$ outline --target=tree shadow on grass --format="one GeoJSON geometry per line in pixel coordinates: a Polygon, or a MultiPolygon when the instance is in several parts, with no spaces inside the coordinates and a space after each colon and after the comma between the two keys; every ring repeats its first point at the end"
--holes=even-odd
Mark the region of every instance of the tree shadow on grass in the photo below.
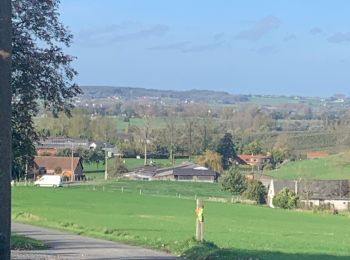
{"type": "Polygon", "coordinates": [[[279,259],[288,260],[327,260],[331,259],[340,260],[349,260],[350,256],[339,256],[323,254],[292,253],[278,252],[270,251],[248,250],[237,249],[231,248],[220,248],[216,245],[214,243],[205,241],[194,246],[184,252],[182,256],[189,259],[212,260],[216,259],[225,260],[281,260],[279,259]]]}

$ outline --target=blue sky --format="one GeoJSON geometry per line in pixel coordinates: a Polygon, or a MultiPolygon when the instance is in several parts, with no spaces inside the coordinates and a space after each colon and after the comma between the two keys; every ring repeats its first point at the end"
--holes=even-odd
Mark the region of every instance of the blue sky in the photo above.
{"type": "Polygon", "coordinates": [[[62,0],[60,9],[62,20],[74,34],[74,44],[67,52],[77,57],[74,66],[79,72],[77,83],[85,85],[127,86],[175,90],[196,89],[224,90],[233,93],[256,94],[271,94],[325,96],[340,93],[350,95],[350,1],[342,0],[325,1],[319,0],[270,0],[123,0],[62,0]]]}

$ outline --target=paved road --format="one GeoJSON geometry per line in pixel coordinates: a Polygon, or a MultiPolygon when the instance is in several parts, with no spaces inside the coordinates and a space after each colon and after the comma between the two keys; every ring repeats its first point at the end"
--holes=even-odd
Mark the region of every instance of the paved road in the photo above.
{"type": "Polygon", "coordinates": [[[15,233],[43,241],[51,248],[47,250],[21,251],[12,251],[12,259],[31,260],[43,260],[84,259],[109,260],[113,259],[118,260],[181,260],[181,258],[174,257],[165,253],[134,246],[108,241],[81,236],[55,230],[23,224],[12,223],[12,231],[15,233]]]}

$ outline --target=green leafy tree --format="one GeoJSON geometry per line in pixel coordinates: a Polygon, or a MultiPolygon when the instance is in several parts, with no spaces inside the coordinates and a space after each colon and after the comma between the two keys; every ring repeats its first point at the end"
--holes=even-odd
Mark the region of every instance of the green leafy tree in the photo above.
{"type": "Polygon", "coordinates": [[[204,153],[196,158],[196,163],[197,163],[205,167],[210,168],[210,169],[218,172],[222,172],[223,168],[222,167],[222,159],[221,155],[215,152],[210,150],[206,150],[204,153]]]}
{"type": "Polygon", "coordinates": [[[278,164],[283,162],[284,161],[286,156],[285,155],[285,151],[283,149],[279,148],[274,148],[272,151],[272,160],[274,164],[278,164]]]}
{"type": "Polygon", "coordinates": [[[299,199],[295,193],[296,192],[291,191],[287,188],[283,188],[273,199],[273,204],[276,208],[277,207],[285,209],[292,209],[297,207],[298,201],[299,199]]]}
{"type": "Polygon", "coordinates": [[[236,153],[235,146],[234,144],[232,135],[230,133],[226,133],[222,139],[220,140],[217,151],[222,157],[222,165],[224,170],[226,170],[231,166],[232,162],[236,157],[236,153]]]}
{"type": "Polygon", "coordinates": [[[96,163],[97,167],[98,168],[101,161],[104,162],[105,158],[105,152],[103,150],[99,149],[94,149],[96,150],[91,150],[89,154],[89,158],[88,161],[91,162],[96,163]]]}
{"type": "Polygon", "coordinates": [[[254,154],[254,155],[262,153],[263,150],[260,143],[258,141],[254,141],[248,144],[243,147],[243,153],[248,154],[254,154]]]}
{"type": "Polygon", "coordinates": [[[233,167],[228,171],[226,173],[221,180],[221,186],[223,190],[226,190],[230,192],[235,195],[241,195],[246,189],[247,188],[246,183],[245,176],[239,172],[239,171],[238,167],[233,167]]]}
{"type": "Polygon", "coordinates": [[[64,25],[59,20],[59,1],[22,0],[18,1],[12,0],[12,7],[13,36],[12,41],[13,51],[12,60],[12,77],[11,81],[12,91],[12,122],[13,154],[13,164],[14,168],[23,168],[27,159],[35,154],[34,143],[37,139],[38,135],[34,127],[33,118],[38,112],[39,104],[56,114],[61,111],[68,114],[73,106],[72,99],[81,92],[80,88],[72,82],[76,72],[70,65],[74,58],[64,53],[63,48],[71,46],[72,36],[64,25]]]}
{"type": "Polygon", "coordinates": [[[244,197],[250,200],[256,201],[259,204],[264,204],[266,203],[266,199],[267,191],[264,185],[259,181],[255,180],[252,180],[247,182],[247,187],[243,194],[244,197]]]}
{"type": "Polygon", "coordinates": [[[107,117],[100,117],[100,116],[93,119],[90,124],[91,135],[92,139],[97,140],[101,140],[114,143],[116,141],[117,127],[116,123],[114,121],[107,117]]]}

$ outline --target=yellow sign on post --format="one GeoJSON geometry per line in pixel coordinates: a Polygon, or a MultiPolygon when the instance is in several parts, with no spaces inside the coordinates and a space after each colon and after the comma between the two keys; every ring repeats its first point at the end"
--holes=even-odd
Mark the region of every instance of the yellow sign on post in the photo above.
{"type": "Polygon", "coordinates": [[[204,217],[203,213],[204,209],[203,207],[199,207],[201,208],[196,208],[195,212],[196,212],[197,217],[200,222],[204,222],[204,217]]]}
{"type": "Polygon", "coordinates": [[[201,241],[205,240],[204,239],[204,207],[203,202],[204,201],[197,199],[197,205],[195,210],[196,216],[197,214],[196,225],[196,240],[201,241]]]}

